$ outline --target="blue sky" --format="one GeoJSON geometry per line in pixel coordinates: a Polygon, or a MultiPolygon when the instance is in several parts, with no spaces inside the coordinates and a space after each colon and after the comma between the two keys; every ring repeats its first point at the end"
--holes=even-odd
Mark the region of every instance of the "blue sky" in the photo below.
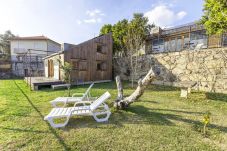
{"type": "Polygon", "coordinates": [[[0,33],[2,33],[6,30],[10,30],[15,34],[21,36],[27,36],[44,35],[60,43],[67,42],[77,44],[98,35],[99,31],[103,24],[107,24],[108,23],[113,24],[120,20],[125,18],[128,19],[132,18],[133,13],[137,12],[144,13],[149,19],[150,23],[155,23],[162,27],[170,27],[187,23],[197,20],[201,17],[202,14],[203,0],[0,0],[0,33]]]}

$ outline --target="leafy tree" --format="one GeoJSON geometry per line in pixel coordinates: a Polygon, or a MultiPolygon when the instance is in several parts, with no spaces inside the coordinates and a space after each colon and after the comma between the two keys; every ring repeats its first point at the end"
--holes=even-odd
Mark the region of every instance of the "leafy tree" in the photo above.
{"type": "Polygon", "coordinates": [[[107,24],[103,25],[103,26],[100,31],[100,35],[106,34],[112,32],[112,25],[110,24],[107,24]]]}
{"type": "Polygon", "coordinates": [[[68,90],[68,96],[70,96],[70,92],[71,82],[71,77],[72,65],[70,63],[66,62],[63,63],[65,64],[62,63],[60,59],[58,59],[59,65],[60,63],[60,68],[63,70],[64,74],[64,80],[68,85],[69,83],[68,90]]]}
{"type": "Polygon", "coordinates": [[[137,71],[137,54],[134,59],[133,55],[138,53],[139,51],[144,44],[145,39],[148,34],[149,34],[150,30],[155,25],[151,24],[153,25],[148,24],[148,18],[144,17],[145,16],[141,13],[136,13],[133,15],[133,19],[129,21],[126,19],[121,20],[117,22],[117,23],[113,25],[107,24],[102,27],[100,31],[100,34],[105,34],[111,31],[112,32],[113,42],[113,53],[116,55],[124,56],[128,58],[130,58],[126,61],[130,62],[132,82],[132,88],[133,86],[134,76],[136,75],[137,71]],[[133,61],[134,62],[136,63],[134,65],[133,61]],[[136,59],[135,60],[135,61],[132,60],[136,59]]]}
{"type": "Polygon", "coordinates": [[[112,34],[114,42],[114,53],[122,53],[124,56],[126,53],[125,39],[128,31],[128,24],[129,24],[127,19],[122,19],[124,20],[119,21],[115,24],[113,25],[112,30],[112,34]]]}
{"type": "Polygon", "coordinates": [[[111,24],[107,24],[103,25],[103,26],[100,31],[100,35],[110,33],[108,32],[112,32],[113,42],[113,53],[115,54],[121,52],[123,52],[124,53],[126,49],[124,43],[124,37],[125,37],[127,32],[128,20],[124,19],[120,21],[119,21],[115,24],[112,26],[111,24]]]}
{"type": "Polygon", "coordinates": [[[220,34],[224,32],[226,32],[227,28],[227,0],[205,0],[204,8],[203,10],[204,14],[201,19],[200,22],[204,25],[206,29],[208,34],[220,34]]]}
{"type": "Polygon", "coordinates": [[[148,35],[150,30],[152,26],[148,24],[148,18],[144,17],[143,14],[139,13],[135,13],[133,17],[133,18],[128,25],[127,32],[125,39],[124,38],[125,45],[127,49],[127,56],[128,56],[130,61],[131,75],[132,86],[133,88],[134,79],[137,73],[138,59],[138,53],[144,44],[146,36],[148,35]]]}
{"type": "Polygon", "coordinates": [[[3,34],[0,34],[0,47],[2,48],[3,52],[4,53],[8,55],[6,56],[10,56],[10,39],[16,36],[10,32],[12,31],[9,30],[7,31],[3,34]]]}

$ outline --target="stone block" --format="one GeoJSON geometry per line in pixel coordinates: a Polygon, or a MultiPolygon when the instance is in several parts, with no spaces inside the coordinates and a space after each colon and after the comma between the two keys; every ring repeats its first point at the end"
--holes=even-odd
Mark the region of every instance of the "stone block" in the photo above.
{"type": "Polygon", "coordinates": [[[181,92],[180,97],[187,98],[188,98],[188,89],[186,88],[181,88],[181,92]]]}

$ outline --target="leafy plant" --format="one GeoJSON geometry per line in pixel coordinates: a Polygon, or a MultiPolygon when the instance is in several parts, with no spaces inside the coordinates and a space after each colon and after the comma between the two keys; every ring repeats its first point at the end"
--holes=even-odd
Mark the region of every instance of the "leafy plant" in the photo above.
{"type": "Polygon", "coordinates": [[[68,96],[70,96],[70,92],[71,82],[71,77],[72,65],[70,63],[66,62],[65,61],[63,65],[60,59],[58,59],[59,65],[60,63],[60,67],[64,72],[64,81],[68,84],[70,85],[66,88],[68,88],[68,96]]]}
{"type": "Polygon", "coordinates": [[[7,30],[4,34],[0,34],[0,50],[1,48],[3,52],[1,53],[5,54],[4,59],[9,60],[10,58],[10,39],[16,36],[13,34],[12,33],[9,29],[8,32],[7,30]]]}
{"type": "Polygon", "coordinates": [[[201,21],[202,25],[203,23],[206,29],[208,34],[220,34],[224,32],[226,32],[227,26],[227,0],[205,0],[204,7],[203,9],[204,15],[203,14],[201,21]]]}
{"type": "Polygon", "coordinates": [[[211,114],[208,110],[204,115],[203,118],[203,124],[204,124],[203,128],[203,132],[206,137],[207,131],[207,126],[210,122],[210,118],[211,114]]]}

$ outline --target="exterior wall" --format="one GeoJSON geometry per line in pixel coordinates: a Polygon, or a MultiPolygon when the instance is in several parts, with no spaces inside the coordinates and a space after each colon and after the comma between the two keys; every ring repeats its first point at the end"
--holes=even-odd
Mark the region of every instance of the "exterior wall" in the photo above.
{"type": "MultiPolygon", "coordinates": [[[[71,73],[71,79],[74,84],[78,84],[80,83],[94,81],[111,80],[112,78],[112,49],[113,45],[111,33],[106,35],[103,35],[92,39],[77,45],[67,44],[63,44],[62,49],[64,49],[63,53],[60,56],[62,63],[67,62],[71,64],[73,68],[72,72],[71,73]],[[102,52],[98,52],[98,47],[101,46],[102,48],[102,52]],[[100,64],[100,69],[98,69],[98,64],[100,64]]],[[[45,77],[50,77],[50,75],[48,75],[48,70],[50,70],[50,67],[48,65],[48,61],[53,60],[54,64],[54,74],[52,78],[58,78],[58,74],[60,70],[60,80],[64,80],[64,73],[59,67],[57,60],[59,58],[59,54],[57,54],[52,56],[47,57],[44,59],[45,67],[45,77]]]]}
{"type": "Polygon", "coordinates": [[[62,80],[64,77],[63,71],[60,69],[60,65],[58,61],[59,58],[63,64],[64,62],[64,54],[62,53],[63,54],[58,54],[51,57],[49,57],[45,59],[44,60],[45,76],[46,77],[47,77],[53,78],[58,80],[62,80]],[[53,60],[53,63],[54,67],[53,65],[54,70],[54,74],[53,77],[50,76],[49,73],[48,68],[49,70],[48,61],[51,61],[49,60],[53,60]]]}
{"type": "MultiPolygon", "coordinates": [[[[14,40],[10,42],[11,46],[11,52],[12,60],[17,60],[16,57],[17,53],[14,52],[19,52],[16,50],[20,49],[24,49],[24,51],[19,51],[22,52],[26,52],[28,48],[29,49],[32,49],[47,50],[47,42],[44,40],[14,40]]],[[[46,53],[45,52],[41,52],[37,51],[36,53],[39,55],[46,55],[46,53]]]]}
{"type": "MultiPolygon", "coordinates": [[[[159,80],[154,81],[154,84],[171,85],[175,86],[179,86],[183,82],[191,82],[197,83],[196,88],[199,90],[213,92],[227,93],[227,48],[212,48],[214,49],[192,50],[187,50],[179,52],[172,52],[146,55],[139,57],[139,63],[137,79],[138,79],[146,75],[147,71],[152,67],[155,71],[155,72],[160,74],[159,80]]],[[[115,75],[120,75],[122,79],[126,80],[130,80],[130,71],[127,64],[123,58],[119,58],[114,60],[114,69],[115,75]]]]}
{"type": "Polygon", "coordinates": [[[29,55],[25,56],[23,53],[27,52],[28,49],[44,50],[42,51],[31,51],[31,66],[32,76],[43,76],[44,74],[44,66],[42,58],[48,55],[49,54],[59,51],[60,51],[60,45],[49,40],[12,40],[10,43],[11,53],[12,71],[14,75],[21,76],[25,76],[25,70],[27,70],[27,74],[29,74],[30,64],[29,65],[30,60],[30,56],[29,55]],[[53,52],[42,52],[44,51],[55,51],[53,52]]]}
{"type": "Polygon", "coordinates": [[[64,55],[65,60],[73,65],[73,70],[71,74],[71,77],[74,83],[77,83],[90,81],[111,80],[112,78],[112,53],[113,45],[111,33],[106,35],[103,35],[92,39],[77,45],[69,50],[65,52],[65,57],[64,55]],[[102,46],[102,52],[98,52],[97,50],[99,46],[102,46]],[[98,69],[98,65],[99,63],[102,69],[98,69]]]}

